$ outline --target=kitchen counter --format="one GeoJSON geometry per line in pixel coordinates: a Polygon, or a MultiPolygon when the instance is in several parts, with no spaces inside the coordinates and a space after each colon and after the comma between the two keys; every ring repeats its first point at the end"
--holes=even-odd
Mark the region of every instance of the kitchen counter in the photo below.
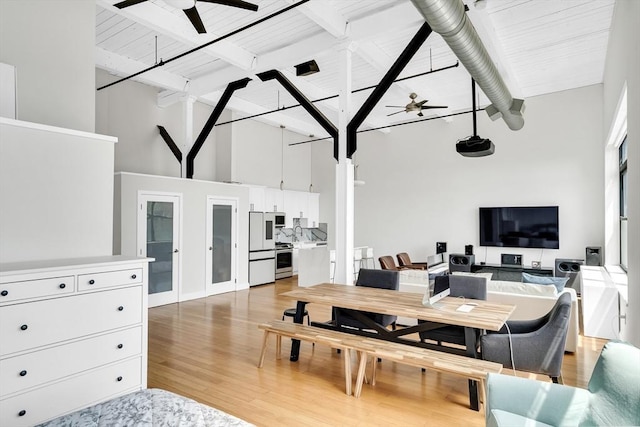
{"type": "Polygon", "coordinates": [[[298,286],[306,287],[322,283],[328,283],[330,280],[330,256],[329,251],[326,245],[314,246],[303,246],[299,248],[298,261],[298,286]]]}

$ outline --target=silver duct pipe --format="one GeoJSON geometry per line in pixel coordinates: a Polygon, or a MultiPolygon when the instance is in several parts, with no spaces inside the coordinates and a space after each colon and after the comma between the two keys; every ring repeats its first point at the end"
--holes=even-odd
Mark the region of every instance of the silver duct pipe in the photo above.
{"type": "Polygon", "coordinates": [[[513,98],[473,26],[465,13],[465,6],[461,0],[411,0],[414,5],[423,16],[433,30],[441,35],[492,103],[486,110],[492,120],[502,117],[510,129],[515,130],[521,129],[525,123],[521,113],[524,111],[524,100],[513,98]]]}

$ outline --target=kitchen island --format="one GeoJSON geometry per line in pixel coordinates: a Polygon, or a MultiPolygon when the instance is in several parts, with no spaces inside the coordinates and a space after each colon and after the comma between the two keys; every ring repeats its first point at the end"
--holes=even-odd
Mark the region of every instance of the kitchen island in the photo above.
{"type": "Polygon", "coordinates": [[[298,286],[302,287],[306,287],[322,283],[326,283],[330,281],[330,255],[327,245],[320,245],[307,243],[300,245],[298,252],[298,286]]]}

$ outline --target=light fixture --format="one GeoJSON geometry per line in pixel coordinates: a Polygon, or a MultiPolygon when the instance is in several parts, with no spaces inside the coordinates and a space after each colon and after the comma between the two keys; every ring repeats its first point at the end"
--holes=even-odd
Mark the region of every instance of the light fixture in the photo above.
{"type": "Polygon", "coordinates": [[[295,65],[296,71],[296,76],[305,76],[313,74],[319,72],[319,67],[315,60],[311,60],[300,64],[295,65]]]}
{"type": "Polygon", "coordinates": [[[281,124],[280,126],[281,130],[281,175],[280,190],[283,190],[284,182],[283,178],[284,168],[284,132],[285,126],[281,124]]]}

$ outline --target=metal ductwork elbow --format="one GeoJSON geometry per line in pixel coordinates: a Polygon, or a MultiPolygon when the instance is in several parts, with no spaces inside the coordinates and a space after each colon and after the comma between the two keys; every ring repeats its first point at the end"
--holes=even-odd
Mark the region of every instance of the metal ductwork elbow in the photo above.
{"type": "Polygon", "coordinates": [[[519,130],[524,126],[524,120],[522,114],[524,110],[524,100],[513,98],[472,24],[465,13],[465,6],[461,0],[411,0],[433,30],[440,34],[492,103],[486,110],[492,121],[502,117],[510,129],[519,130]]]}

